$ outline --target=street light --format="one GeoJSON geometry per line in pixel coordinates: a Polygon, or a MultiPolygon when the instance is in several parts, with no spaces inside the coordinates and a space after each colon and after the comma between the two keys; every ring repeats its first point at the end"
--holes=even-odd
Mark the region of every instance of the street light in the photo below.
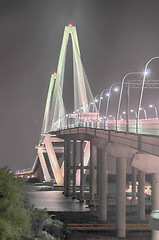
{"type": "Polygon", "coordinates": [[[144,75],[141,88],[140,97],[138,107],[137,117],[136,126],[136,132],[138,132],[138,124],[139,118],[140,110],[142,99],[144,87],[146,76],[148,72],[147,71],[148,66],[150,62],[156,59],[159,59],[159,56],[156,56],[152,58],[146,63],[145,68],[144,75]]]}
{"type": "Polygon", "coordinates": [[[135,113],[135,117],[137,120],[137,112],[135,110],[131,109],[130,111],[131,113],[134,112],[135,113]]]}
{"type": "Polygon", "coordinates": [[[150,108],[154,108],[155,110],[156,118],[158,118],[158,113],[157,109],[155,105],[150,104],[149,107],[150,108]]]}
{"type": "Polygon", "coordinates": [[[147,118],[147,114],[145,109],[144,108],[140,108],[140,111],[143,110],[145,117],[146,120],[147,118]]]}
{"type": "Polygon", "coordinates": [[[109,115],[109,118],[113,118],[111,119],[115,120],[115,117],[113,115],[109,115]]]}
{"type": "MultiPolygon", "coordinates": [[[[116,120],[116,130],[117,132],[118,124],[118,118],[120,110],[121,100],[122,96],[123,88],[125,81],[126,77],[133,74],[143,74],[143,72],[130,72],[128,73],[124,76],[122,80],[120,92],[119,101],[117,109],[116,120]]],[[[128,99],[129,101],[129,96],[127,96],[127,109],[126,114],[127,112],[126,117],[126,132],[130,131],[129,130],[129,104],[128,99]]],[[[145,75],[146,70],[144,73],[144,77],[145,75]]]]}
{"type": "MultiPolygon", "coordinates": [[[[106,108],[106,114],[105,115],[107,120],[107,118],[108,110],[110,98],[111,93],[110,95],[112,87],[115,85],[120,84],[120,82],[116,82],[112,84],[109,89],[108,93],[107,97],[108,95],[108,98],[106,108]]],[[[116,90],[115,89],[116,93],[119,89],[120,88],[115,88],[116,90]],[[117,91],[117,89],[118,89],[118,90],[117,91]]]]}

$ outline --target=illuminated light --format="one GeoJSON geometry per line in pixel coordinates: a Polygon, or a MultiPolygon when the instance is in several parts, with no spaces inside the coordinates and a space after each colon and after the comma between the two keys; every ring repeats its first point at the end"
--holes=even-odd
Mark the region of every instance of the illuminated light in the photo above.
{"type": "Polygon", "coordinates": [[[95,99],[95,102],[98,102],[98,99],[95,99]]]}
{"type": "Polygon", "coordinates": [[[125,110],[123,113],[124,114],[126,114],[125,110]]]}
{"type": "Polygon", "coordinates": [[[144,72],[142,73],[145,75],[147,75],[151,72],[150,69],[148,69],[144,72]]]}
{"type": "Polygon", "coordinates": [[[72,24],[67,25],[70,27],[72,27],[72,24]]]}
{"type": "Polygon", "coordinates": [[[152,106],[154,105],[149,105],[150,108],[154,107],[152,106]]]}
{"type": "Polygon", "coordinates": [[[99,98],[102,100],[103,98],[104,97],[99,98]]]}
{"type": "Polygon", "coordinates": [[[111,95],[108,93],[106,93],[107,98],[109,96],[111,95]]]}
{"type": "Polygon", "coordinates": [[[58,73],[54,72],[53,75],[56,75],[58,73]]]}
{"type": "Polygon", "coordinates": [[[119,91],[119,88],[115,87],[117,88],[114,88],[115,93],[116,92],[119,91]]]}
{"type": "Polygon", "coordinates": [[[130,110],[130,112],[134,112],[134,110],[130,110]]]}

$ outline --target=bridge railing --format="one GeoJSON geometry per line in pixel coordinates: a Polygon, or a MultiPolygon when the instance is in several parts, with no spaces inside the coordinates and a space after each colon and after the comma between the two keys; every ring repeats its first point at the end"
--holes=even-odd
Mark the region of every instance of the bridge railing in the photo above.
{"type": "Polygon", "coordinates": [[[135,133],[139,134],[158,135],[159,135],[159,119],[154,118],[152,119],[140,119],[138,123],[138,128],[136,128],[136,120],[129,120],[129,127],[127,130],[126,124],[126,120],[118,120],[117,124],[116,125],[116,120],[106,120],[94,119],[90,120],[84,119],[69,119],[61,126],[62,125],[56,123],[53,128],[52,130],[56,131],[56,130],[73,128],[78,127],[93,128],[97,129],[112,130],[119,132],[135,133]]]}

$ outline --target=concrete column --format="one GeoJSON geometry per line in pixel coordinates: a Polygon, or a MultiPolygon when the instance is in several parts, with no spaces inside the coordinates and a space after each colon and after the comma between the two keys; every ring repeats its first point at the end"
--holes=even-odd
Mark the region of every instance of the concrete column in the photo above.
{"type": "Polygon", "coordinates": [[[144,221],[145,219],[145,173],[143,171],[139,170],[138,171],[138,183],[139,181],[138,190],[138,216],[139,220],[144,221]]]}
{"type": "Polygon", "coordinates": [[[70,181],[71,167],[71,159],[70,144],[70,140],[67,140],[67,149],[66,153],[67,151],[67,155],[66,158],[67,156],[66,165],[66,190],[65,194],[68,198],[70,195],[70,181]]]}
{"type": "Polygon", "coordinates": [[[74,140],[73,143],[73,194],[72,198],[75,199],[76,197],[76,164],[77,166],[76,159],[76,140],[74,140]]]}
{"type": "Polygon", "coordinates": [[[96,182],[96,188],[97,194],[99,197],[100,189],[100,171],[101,167],[100,169],[100,164],[102,156],[102,149],[98,148],[97,149],[97,164],[96,175],[97,179],[96,180],[97,184],[96,182]]]}
{"type": "Polygon", "coordinates": [[[116,178],[117,183],[116,190],[117,190],[116,195],[117,213],[117,227],[116,225],[117,231],[117,237],[125,237],[126,235],[126,195],[125,191],[126,187],[126,158],[117,158],[116,160],[116,164],[117,180],[116,178]]]}
{"type": "Polygon", "coordinates": [[[97,149],[91,142],[90,149],[90,182],[89,180],[90,188],[89,204],[90,206],[92,205],[93,207],[94,203],[94,197],[96,185],[95,179],[96,181],[95,172],[95,165],[97,161],[97,149]]]}
{"type": "Polygon", "coordinates": [[[136,204],[136,187],[137,173],[137,169],[134,167],[132,167],[132,204],[136,204]]]}
{"type": "Polygon", "coordinates": [[[65,140],[64,143],[64,196],[66,193],[66,189],[67,179],[66,175],[67,177],[67,140],[65,140]]]}
{"type": "Polygon", "coordinates": [[[81,140],[80,147],[80,201],[84,201],[84,142],[85,141],[81,140]]]}
{"type": "Polygon", "coordinates": [[[108,185],[108,181],[107,160],[107,153],[103,148],[101,151],[100,167],[99,184],[100,188],[99,186],[99,219],[103,221],[106,221],[107,219],[107,199],[108,185]]]}
{"type": "MultiPolygon", "coordinates": [[[[152,179],[152,196],[151,194],[152,198],[152,210],[159,210],[159,173],[154,173],[151,175],[152,179]]],[[[157,230],[152,230],[152,240],[156,240],[159,239],[159,231],[157,230]]]]}

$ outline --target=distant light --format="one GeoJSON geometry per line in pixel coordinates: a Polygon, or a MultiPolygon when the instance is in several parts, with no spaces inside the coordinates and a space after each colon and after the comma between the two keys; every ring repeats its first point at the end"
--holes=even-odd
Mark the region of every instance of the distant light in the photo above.
{"type": "Polygon", "coordinates": [[[68,114],[66,114],[66,117],[68,117],[68,114]]]}
{"type": "Polygon", "coordinates": [[[93,103],[94,102],[89,103],[92,105],[93,103]]]}
{"type": "Polygon", "coordinates": [[[84,107],[81,107],[81,111],[83,108],[84,107]]]}
{"type": "Polygon", "coordinates": [[[119,91],[119,88],[115,87],[117,88],[114,88],[115,93],[116,92],[119,91]]]}
{"type": "Polygon", "coordinates": [[[130,112],[134,112],[134,110],[130,110],[130,112]]]}
{"type": "Polygon", "coordinates": [[[125,110],[123,113],[124,114],[126,114],[125,110]]]}
{"type": "Polygon", "coordinates": [[[103,98],[104,97],[99,98],[102,100],[103,98]]]}
{"type": "Polygon", "coordinates": [[[78,108],[77,111],[78,112],[79,112],[78,108]]]}
{"type": "Polygon", "coordinates": [[[72,24],[67,25],[70,27],[72,27],[72,24]]]}
{"type": "Polygon", "coordinates": [[[109,95],[110,97],[110,93],[106,93],[107,98],[109,95]]]}
{"type": "Polygon", "coordinates": [[[56,75],[58,73],[54,72],[53,75],[56,75]]]}
{"type": "Polygon", "coordinates": [[[148,106],[151,108],[154,106],[152,104],[148,106]]]}
{"type": "Polygon", "coordinates": [[[98,99],[95,99],[95,102],[98,102],[98,99]]]}

